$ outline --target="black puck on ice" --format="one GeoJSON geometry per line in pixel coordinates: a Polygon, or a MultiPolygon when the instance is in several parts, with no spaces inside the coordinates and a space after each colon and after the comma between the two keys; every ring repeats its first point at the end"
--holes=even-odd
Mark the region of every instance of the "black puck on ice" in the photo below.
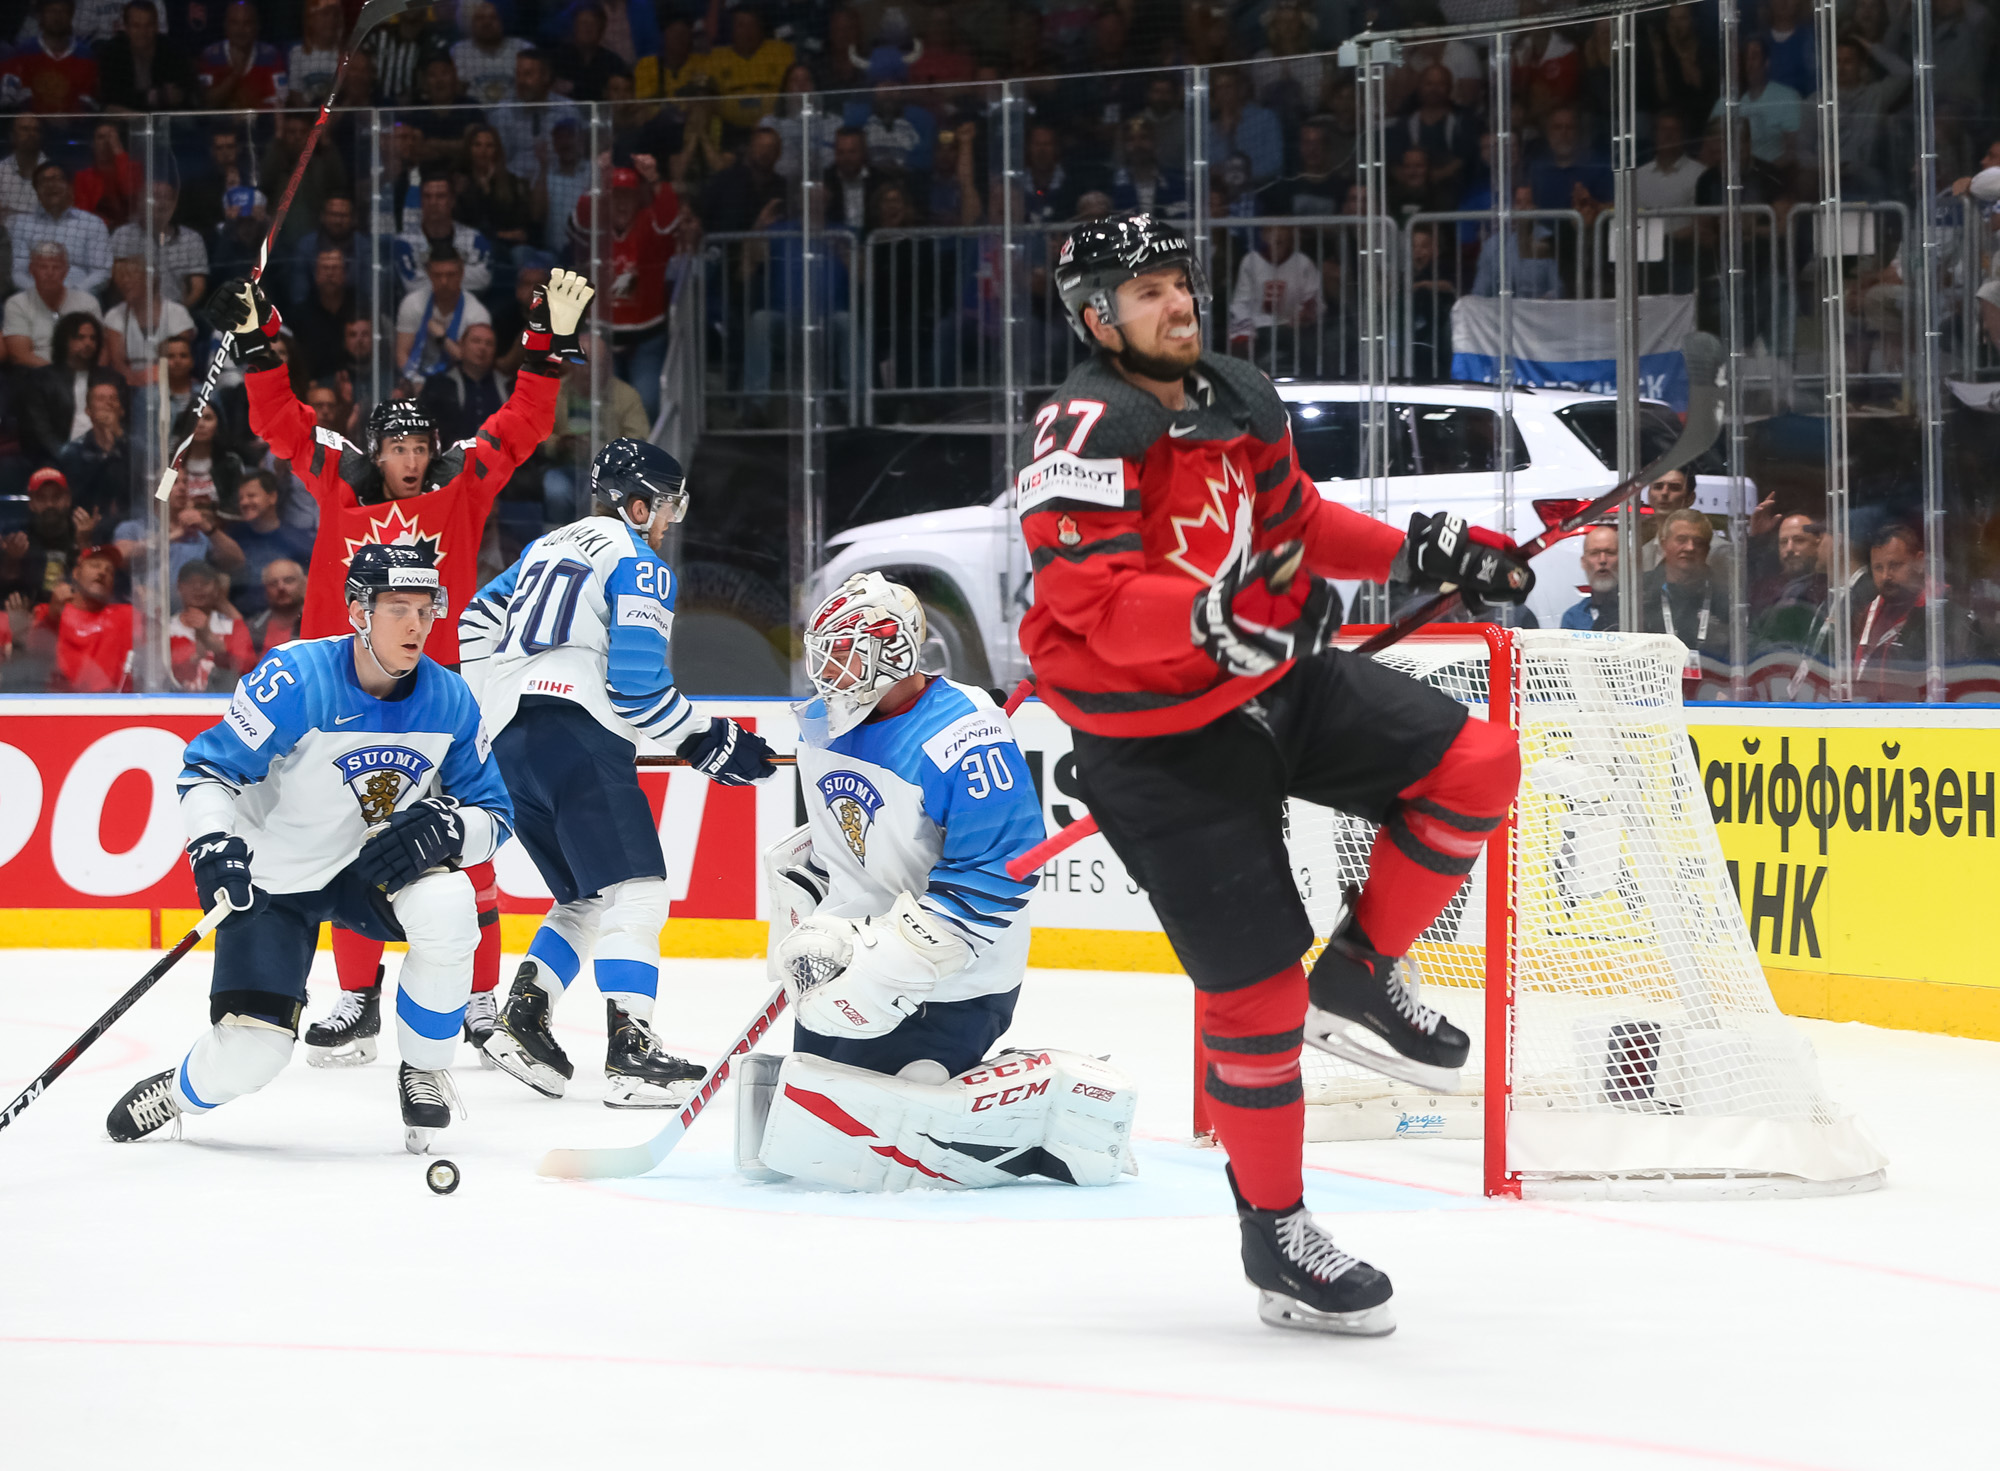
{"type": "Polygon", "coordinates": [[[447,1195],[455,1191],[460,1181],[460,1174],[457,1166],[452,1161],[440,1159],[432,1162],[427,1168],[425,1178],[428,1187],[437,1195],[447,1195]]]}

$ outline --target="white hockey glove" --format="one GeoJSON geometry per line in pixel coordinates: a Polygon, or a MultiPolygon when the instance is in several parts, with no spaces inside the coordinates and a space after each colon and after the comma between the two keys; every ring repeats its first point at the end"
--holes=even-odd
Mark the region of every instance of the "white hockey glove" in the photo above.
{"type": "Polygon", "coordinates": [[[857,920],[815,914],[805,919],[777,947],[780,972],[799,1023],[821,1035],[872,1037],[885,1035],[917,1012],[938,981],[964,968],[971,960],[971,949],[904,891],[884,915],[857,920]]]}
{"type": "Polygon", "coordinates": [[[594,294],[594,288],[585,276],[577,272],[557,268],[551,275],[545,293],[552,334],[559,339],[574,336],[590,300],[594,294]]]}

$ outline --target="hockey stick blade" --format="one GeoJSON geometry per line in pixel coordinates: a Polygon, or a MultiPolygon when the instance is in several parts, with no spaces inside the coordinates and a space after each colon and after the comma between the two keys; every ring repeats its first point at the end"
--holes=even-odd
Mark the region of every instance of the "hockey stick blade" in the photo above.
{"type": "Polygon", "coordinates": [[[10,1124],[31,1104],[121,1017],[227,916],[229,909],[219,904],[203,915],[195,927],[185,935],[46,1069],[0,1115],[0,1130],[10,1124]]]}
{"type": "Polygon", "coordinates": [[[540,1176],[560,1179],[596,1179],[631,1178],[643,1175],[659,1165],[674,1149],[732,1075],[732,1059],[752,1051],[788,1005],[786,990],[781,986],[776,989],[722,1057],[698,1091],[654,1138],[640,1145],[608,1148],[554,1149],[545,1153],[536,1170],[540,1176]]]}
{"type": "MultiPolygon", "coordinates": [[[[1534,558],[1556,541],[1612,511],[1665,474],[1682,468],[1706,452],[1714,443],[1721,429],[1723,351],[1721,342],[1710,333],[1694,332],[1684,342],[1683,353],[1689,380],[1689,408],[1676,442],[1631,478],[1616,485],[1558,523],[1519,546],[1525,560],[1534,558]]],[[[1447,588],[1413,606],[1357,647],[1356,653],[1371,656],[1393,645],[1426,623],[1457,609],[1464,599],[1457,588],[1447,588]]]]}

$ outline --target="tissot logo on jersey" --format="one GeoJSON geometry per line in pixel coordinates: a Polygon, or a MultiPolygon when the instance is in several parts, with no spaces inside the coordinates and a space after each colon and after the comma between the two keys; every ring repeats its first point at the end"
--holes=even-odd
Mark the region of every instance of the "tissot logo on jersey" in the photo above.
{"type": "Polygon", "coordinates": [[[868,832],[885,799],[871,783],[853,772],[837,771],[822,777],[817,784],[849,848],[857,859],[865,862],[868,832]]]}
{"type": "Polygon", "coordinates": [[[364,818],[371,823],[388,820],[404,795],[421,782],[435,763],[420,752],[402,746],[383,745],[362,748],[345,753],[333,763],[360,804],[364,818]]]}
{"type": "Polygon", "coordinates": [[[1082,459],[1066,450],[1055,450],[1023,469],[1017,478],[1018,510],[1022,513],[1052,500],[1073,500],[1111,507],[1121,507],[1125,504],[1124,461],[1114,458],[1082,459]]]}

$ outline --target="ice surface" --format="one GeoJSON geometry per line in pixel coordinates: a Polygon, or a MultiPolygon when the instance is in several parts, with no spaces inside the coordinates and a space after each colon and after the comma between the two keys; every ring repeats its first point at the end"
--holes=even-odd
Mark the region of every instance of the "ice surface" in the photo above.
{"type": "MultiPolygon", "coordinates": [[[[1832,1092],[1867,1121],[1893,1161],[1887,1190],[1851,1198],[1723,1203],[1527,1205],[1478,1198],[1477,1145],[1420,1140],[1311,1146],[1308,1197],[1341,1242],[1393,1275],[1401,1329],[1389,1340],[1334,1340],[1264,1328],[1241,1276],[1219,1153],[1187,1147],[1189,996],[1174,977],[1033,972],[1010,1041],[1108,1052],[1141,1081],[1142,1176],[1105,1191],[1053,1187],[868,1199],[744,1183],[730,1172],[727,1097],[654,1177],[598,1184],[539,1180],[532,1168],[545,1147],[637,1142],[655,1121],[599,1107],[602,1006],[590,992],[568,999],[557,1030],[579,1067],[573,1097],[551,1103],[462,1053],[456,1076],[471,1111],[439,1148],[464,1171],[457,1194],[435,1198],[400,1143],[390,1042],[372,1067],[332,1072],[295,1065],[262,1093],[188,1124],[186,1140],[109,1144],[101,1120],[129,1084],[176,1061],[205,1020],[206,956],[193,956],[0,1136],[0,1467],[528,1467],[637,1465],[1059,1467],[1669,1466],[1899,1467],[1994,1464],[1989,1417],[2000,1309],[2000,1045],[1808,1022],[1832,1092]]],[[[10,1097],[149,963],[134,951],[0,953],[0,1088],[10,1097]]],[[[670,962],[658,1026],[671,1047],[708,1061],[762,999],[761,962],[670,962]]],[[[333,972],[321,956],[308,1018],[329,1004],[333,972]]]]}

